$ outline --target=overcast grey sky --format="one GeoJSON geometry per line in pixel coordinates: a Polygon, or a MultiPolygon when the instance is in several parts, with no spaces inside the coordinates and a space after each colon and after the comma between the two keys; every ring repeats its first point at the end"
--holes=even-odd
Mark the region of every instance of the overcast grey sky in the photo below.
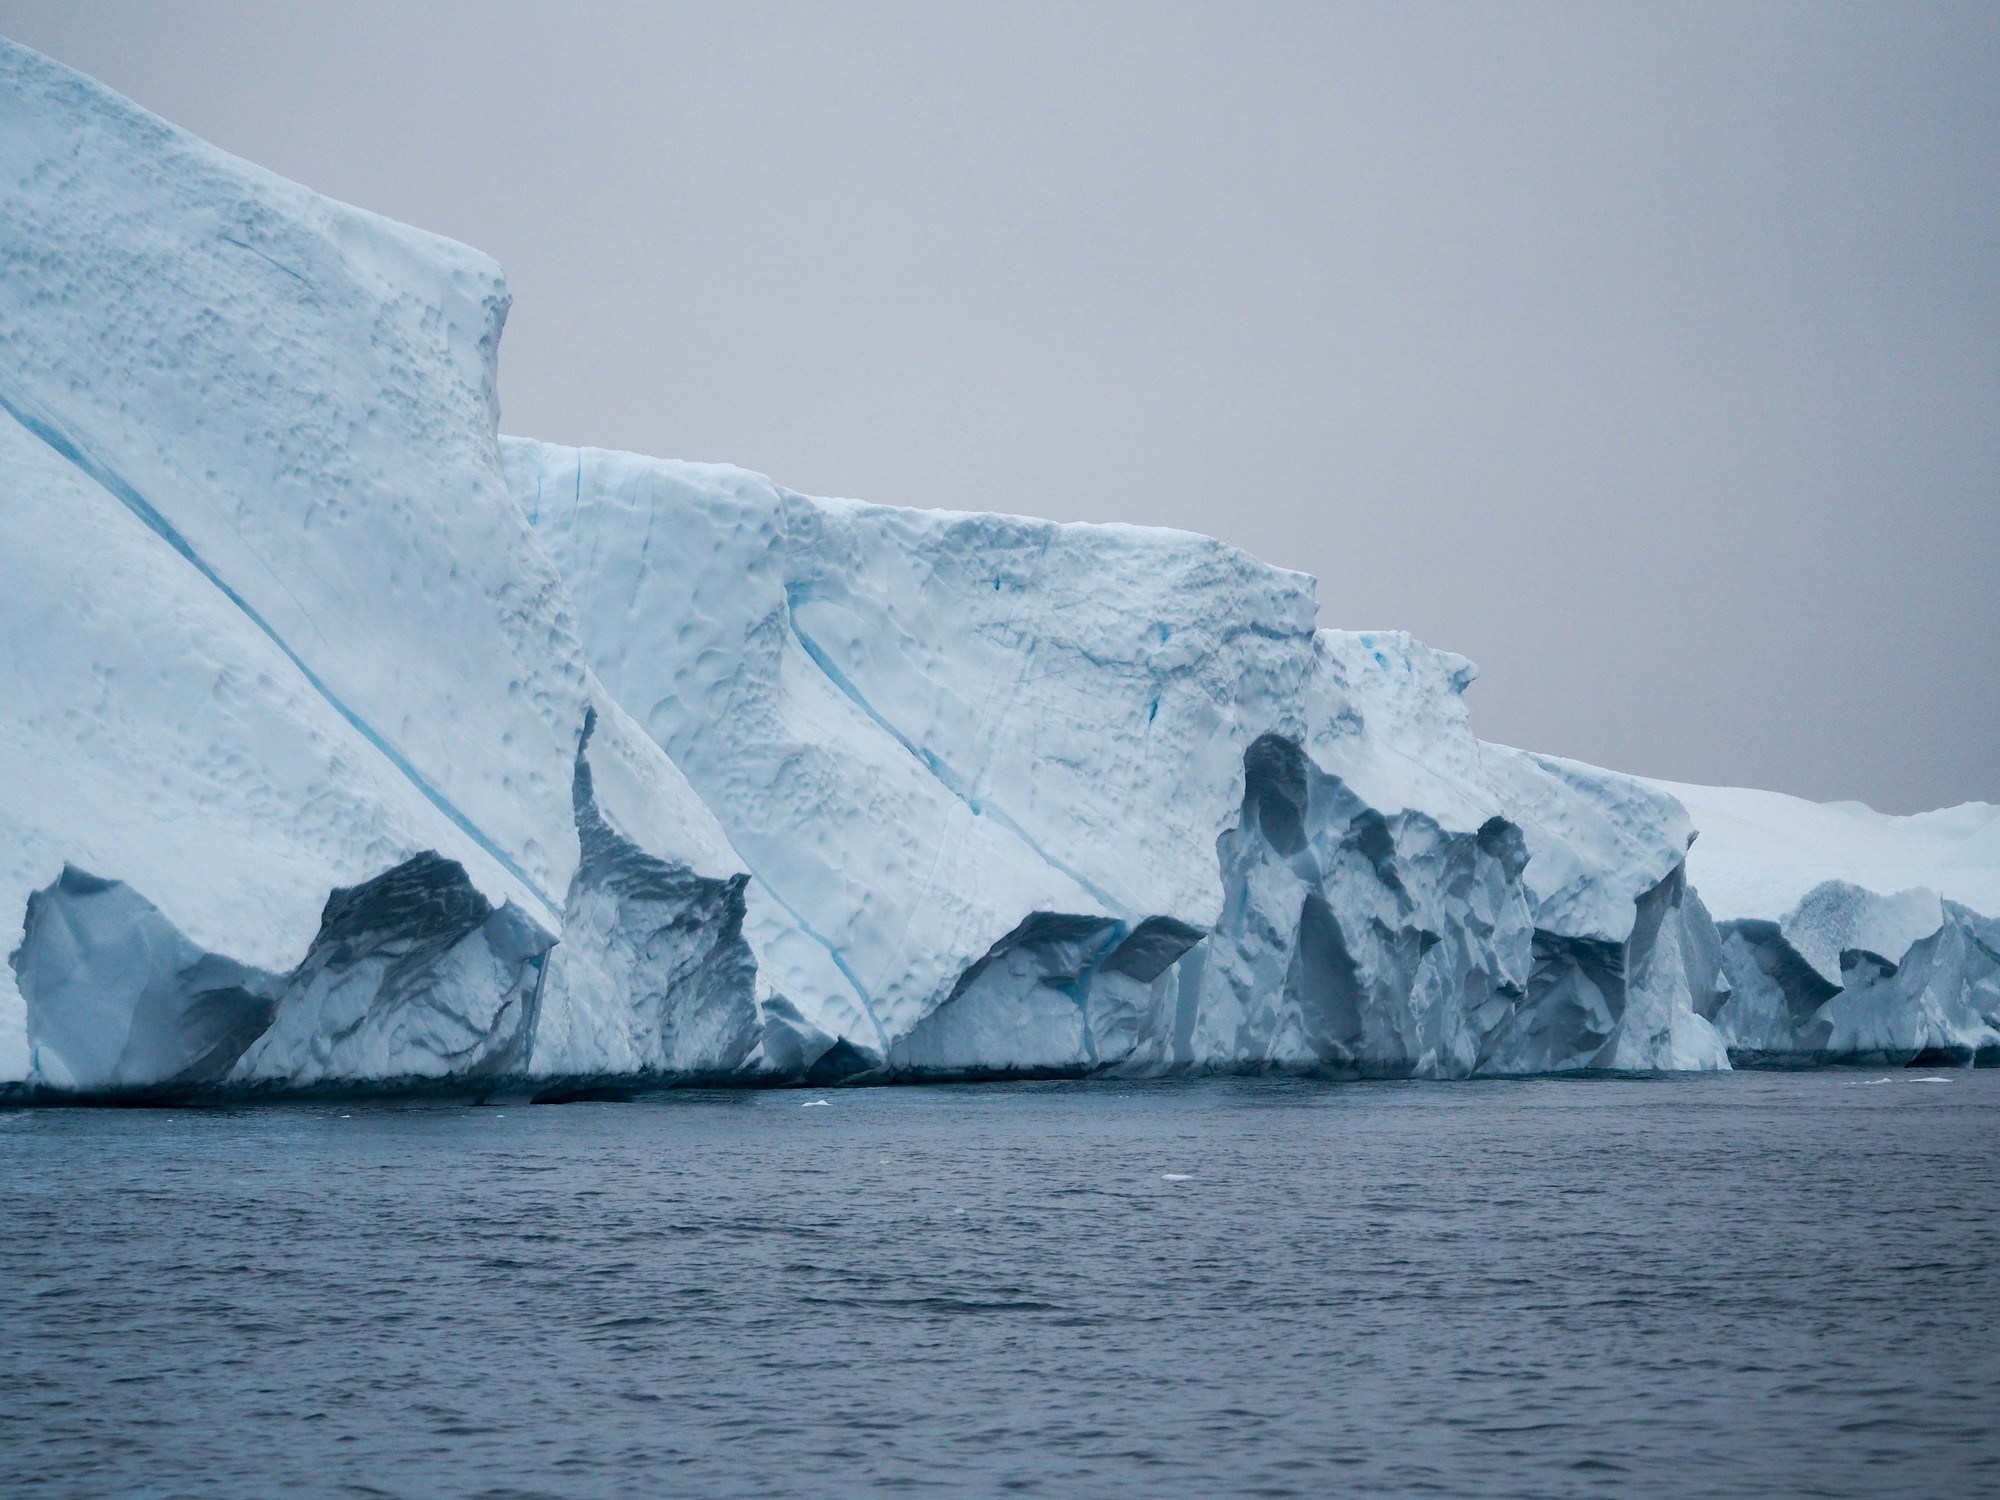
{"type": "Polygon", "coordinates": [[[2000,791],[2000,5],[1190,5],[144,4],[0,0],[0,31],[92,73],[190,130],[319,190],[482,247],[505,264],[516,298],[501,361],[507,431],[745,465],[813,494],[1193,527],[1319,576],[1326,624],[1405,628],[1484,665],[1470,700],[1482,735],[1648,774],[1862,799],[1898,812],[2000,791]]]}

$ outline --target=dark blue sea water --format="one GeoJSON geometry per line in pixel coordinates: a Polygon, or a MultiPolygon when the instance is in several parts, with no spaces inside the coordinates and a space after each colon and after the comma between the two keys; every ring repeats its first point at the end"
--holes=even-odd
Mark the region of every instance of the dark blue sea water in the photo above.
{"type": "Polygon", "coordinates": [[[0,1116],[0,1490],[16,1495],[836,1495],[898,1491],[1071,1495],[2000,1495],[2000,1075],[1836,1072],[1647,1080],[1395,1085],[1236,1081],[681,1094],[626,1104],[21,1111],[0,1116]]]}

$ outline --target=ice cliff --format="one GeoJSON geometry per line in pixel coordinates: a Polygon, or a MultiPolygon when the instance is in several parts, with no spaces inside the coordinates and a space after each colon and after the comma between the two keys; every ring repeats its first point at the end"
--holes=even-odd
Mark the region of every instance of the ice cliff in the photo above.
{"type": "MultiPolygon", "coordinates": [[[[496,357],[509,298],[497,266],[472,250],[332,202],[215,150],[54,62],[0,42],[0,933],[0,1088],[37,1095],[454,1086],[546,1093],[697,1079],[749,1081],[1248,1069],[1426,1076],[1727,1066],[1725,1047],[1756,1058],[1988,1045],[1995,906],[1978,893],[1904,897],[1875,878],[1707,913],[1687,877],[1695,805],[1697,883],[1717,842],[1699,795],[1477,741],[1461,698],[1473,668],[1399,634],[1320,630],[1312,581],[1188,533],[813,501],[741,471],[499,438],[496,357]]],[[[1965,858],[1997,864],[1990,823],[1965,858]]]]}
{"type": "Polygon", "coordinates": [[[1696,1006],[1688,967],[1707,927],[1680,874],[1690,829],[1677,803],[1627,778],[1479,743],[1459,697],[1473,669],[1400,635],[1319,631],[1312,581],[1189,533],[814,501],[740,470],[507,440],[502,447],[514,491],[568,580],[591,668],[689,778],[753,873],[752,928],[780,921],[795,941],[763,946],[772,982],[820,1037],[843,1041],[845,1066],[893,1075],[1256,1067],[1413,1074],[1715,1066],[1722,1050],[1696,1006]]]}
{"type": "MultiPolygon", "coordinates": [[[[0,44],[0,641],[0,918],[19,935],[0,974],[0,1077],[83,1091],[211,1082],[270,1087],[512,1074],[595,1045],[590,1061],[630,1065],[644,1005],[588,1027],[573,1012],[608,985],[643,992],[665,954],[608,937],[588,954],[549,955],[570,921],[631,933],[681,901],[706,916],[742,879],[725,839],[671,764],[608,703],[596,704],[563,584],[507,492],[498,457],[495,361],[508,298],[498,267],[476,252],[323,199],[192,139],[90,81],[24,49],[0,44]],[[640,897],[608,848],[674,873],[640,897]],[[607,727],[585,744],[594,707],[607,727]]],[[[755,1017],[753,983],[739,964],[730,997],[703,997],[755,1017]]]]}
{"type": "Polygon", "coordinates": [[[1809,1064],[1835,1061],[1874,1063],[2000,1061],[2000,807],[1978,802],[1911,816],[1882,815],[1858,803],[1815,804],[1777,793],[1656,783],[1690,809],[1701,832],[1688,864],[1718,920],[1726,992],[1709,1014],[1737,1063],[1809,1064]]]}

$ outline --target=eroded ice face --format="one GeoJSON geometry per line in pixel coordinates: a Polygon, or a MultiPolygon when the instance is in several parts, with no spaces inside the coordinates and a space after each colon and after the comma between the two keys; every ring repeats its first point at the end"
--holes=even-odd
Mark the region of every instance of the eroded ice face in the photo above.
{"type": "Polygon", "coordinates": [[[1963,904],[1901,900],[1878,884],[1712,925],[1683,873],[1689,818],[1668,792],[1593,768],[1478,742],[1460,697],[1474,669],[1399,633],[1319,630],[1313,582],[1189,533],[815,501],[738,470],[497,439],[496,358],[508,293],[485,256],[329,201],[218,152],[47,59],[0,43],[0,639],[0,924],[15,934],[0,979],[0,1079],[79,1089],[509,1080],[556,1088],[605,1079],[815,1078],[1240,1068],[1419,1074],[1724,1066],[1721,1038],[1779,1024],[1867,1047],[1972,1040],[1991,936],[1963,904]]]}
{"type": "Polygon", "coordinates": [[[1673,800],[1610,774],[1479,744],[1459,700],[1471,665],[1399,635],[1318,631],[1311,581],[1189,534],[815,501],[739,470],[505,440],[509,481],[566,574],[593,669],[685,771],[754,873],[753,884],[817,973],[766,971],[799,1010],[887,1073],[1264,1067],[1448,1074],[1587,1066],[1700,1066],[1721,1061],[1685,973],[1680,868],[1688,827],[1673,800]]]}

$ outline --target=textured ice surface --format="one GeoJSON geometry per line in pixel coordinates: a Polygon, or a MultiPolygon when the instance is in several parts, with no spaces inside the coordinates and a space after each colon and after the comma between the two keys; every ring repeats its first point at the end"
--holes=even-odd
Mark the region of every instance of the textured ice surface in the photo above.
{"type": "Polygon", "coordinates": [[[67,69],[8,45],[0,67],[0,404],[53,452],[103,488],[305,678],[312,692],[518,883],[553,908],[576,861],[568,778],[583,698],[582,672],[564,625],[560,584],[507,502],[494,457],[495,361],[508,299],[497,265],[467,248],[332,202],[194,140],[67,69]]]}
{"type": "Polygon", "coordinates": [[[770,985],[866,1066],[913,1074],[1258,1067],[1402,1073],[1720,1066],[1721,1048],[1695,1008],[1683,961],[1685,818],[1673,800],[1624,777],[1477,742],[1460,699],[1471,665],[1399,635],[1319,631],[1312,582],[1190,533],[815,501],[740,470],[507,440],[502,447],[513,488],[568,580],[592,667],[713,808],[771,911],[789,919],[797,968],[766,951],[770,985]]]}
{"type": "MultiPolygon", "coordinates": [[[[0,919],[17,934],[0,975],[0,1078],[79,1088],[150,1087],[211,1069],[208,1049],[144,1042],[168,1013],[211,1015],[208,969],[230,965],[271,978],[272,1029],[239,1063],[260,1082],[426,1077],[498,1065],[501,1031],[533,1016],[541,953],[563,929],[582,855],[574,790],[590,686],[561,581],[506,491],[497,456],[494,363],[508,296],[496,266],[477,252],[321,198],[197,141],[67,68],[0,41],[0,641],[0,919]],[[449,897],[409,872],[453,870],[449,897]],[[388,898],[336,913],[361,890],[388,898]],[[46,920],[26,921],[36,891],[46,920]]],[[[727,881],[739,871],[713,821],[650,740],[627,734],[603,774],[631,840],[704,876],[727,881]]],[[[627,1052],[595,1056],[571,1037],[570,1056],[627,1066],[627,1052]]]]}
{"type": "Polygon", "coordinates": [[[1722,895],[1712,923],[1683,866],[1693,825],[1670,792],[1598,769],[1479,742],[1461,700],[1473,667],[1399,633],[1321,630],[1313,582],[1194,534],[809,500],[744,471],[499,439],[496,360],[509,294],[481,254],[332,202],[210,148],[58,64],[0,42],[0,731],[0,1084],[88,1092],[459,1084],[559,1092],[656,1080],[864,1078],[1245,1069],[1412,1075],[1726,1067],[1724,1048],[1817,1057],[1985,1047],[1992,1006],[1994,825],[1962,810],[1894,823],[1944,874],[1888,885],[1861,815],[1773,877],[1767,828],[1735,867],[1711,838],[1696,849],[1696,882],[1722,895]]]}
{"type": "Polygon", "coordinates": [[[1776,793],[1659,783],[1687,805],[1701,831],[1688,865],[1719,921],[1729,997],[1713,1016],[1735,1058],[1771,1062],[1962,1060],[2000,1052],[2000,835],[2000,807],[1978,802],[1911,816],[1882,815],[1858,803],[1817,804],[1776,793]]]}
{"type": "Polygon", "coordinates": [[[22,944],[16,956],[21,991],[29,998],[26,1039],[43,1081],[60,1088],[122,1089],[217,1082],[225,1078],[247,1047],[271,1025],[282,983],[279,977],[200,950],[130,887],[66,865],[57,881],[28,897],[22,944]]]}
{"type": "Polygon", "coordinates": [[[683,781],[659,777],[663,759],[613,703],[589,714],[574,773],[573,796],[583,852],[566,903],[563,940],[553,952],[525,1070],[537,1077],[700,1077],[727,1074],[745,1063],[759,1039],[755,959],[743,935],[747,878],[683,781]],[[646,828],[664,810],[683,814],[667,828],[646,828]],[[690,828],[712,835],[698,843],[686,835],[690,828]],[[674,859],[649,851],[675,850],[674,859]]]}

